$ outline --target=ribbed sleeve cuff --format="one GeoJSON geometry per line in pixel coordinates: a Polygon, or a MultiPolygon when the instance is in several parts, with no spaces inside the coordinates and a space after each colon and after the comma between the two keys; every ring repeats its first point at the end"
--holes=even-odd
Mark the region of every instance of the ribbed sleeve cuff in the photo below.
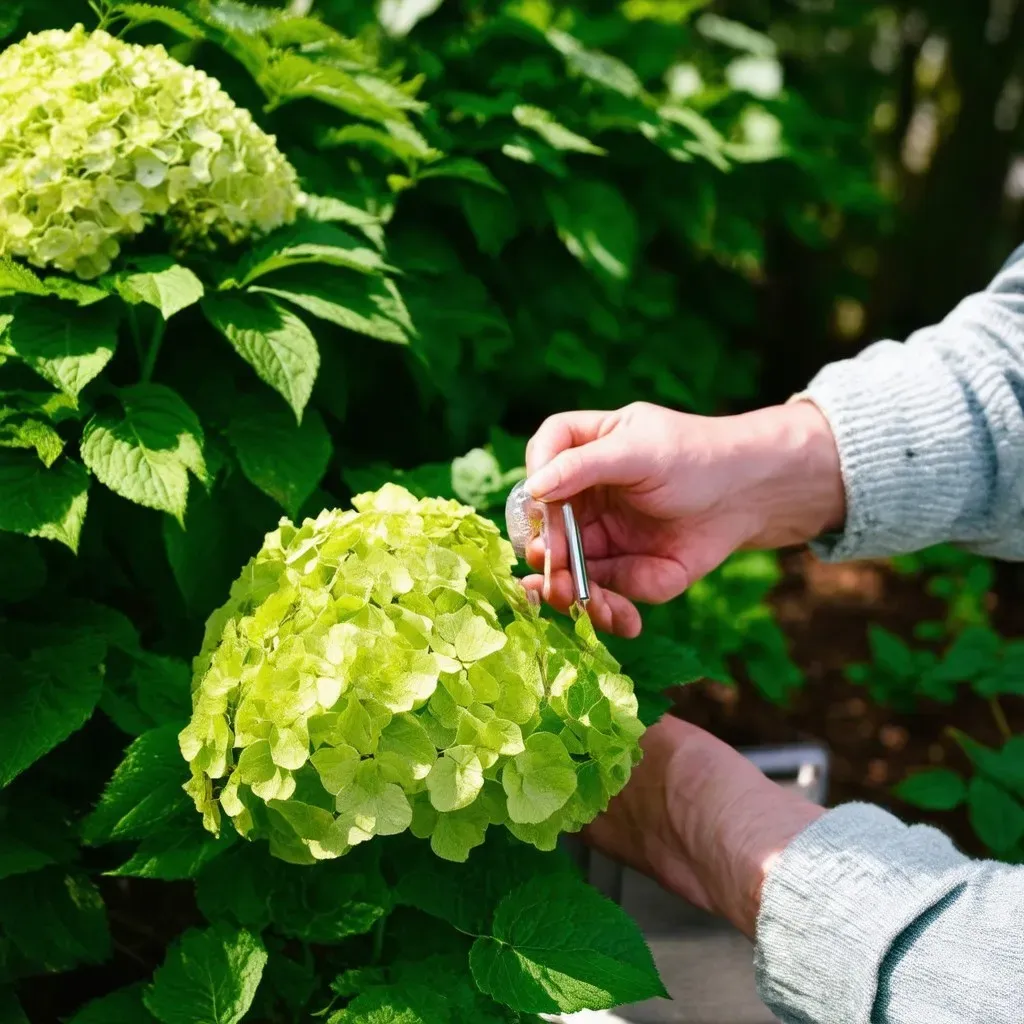
{"type": "Polygon", "coordinates": [[[965,488],[979,483],[970,479],[977,472],[976,424],[962,386],[938,353],[929,352],[927,346],[910,347],[892,342],[881,342],[854,359],[827,365],[798,398],[812,401],[827,418],[837,443],[847,500],[847,517],[843,533],[819,538],[813,546],[815,553],[829,562],[883,556],[917,550],[952,538],[953,525],[966,507],[965,488]]]}
{"type": "Polygon", "coordinates": [[[785,1021],[870,1024],[881,965],[892,944],[909,925],[960,885],[970,870],[970,862],[937,830],[924,826],[907,827],[890,814],[870,805],[850,804],[834,809],[807,828],[786,848],[766,879],[757,926],[755,962],[760,996],[774,1013],[785,1021]]]}

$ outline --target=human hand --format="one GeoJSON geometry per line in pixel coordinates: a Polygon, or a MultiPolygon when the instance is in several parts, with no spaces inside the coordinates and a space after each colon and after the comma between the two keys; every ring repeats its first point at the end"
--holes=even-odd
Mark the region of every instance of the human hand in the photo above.
{"type": "Polygon", "coordinates": [[[746,935],[753,939],[764,879],[777,858],[793,838],[824,813],[823,809],[772,782],[749,760],[708,733],[673,716],[666,716],[641,738],[644,755],[623,792],[613,799],[608,810],[584,831],[584,840],[605,854],[645,874],[693,904],[729,920],[746,935]]]}
{"type": "MultiPolygon", "coordinates": [[[[527,489],[534,498],[547,502],[571,500],[581,531],[593,591],[589,612],[597,628],[631,638],[640,632],[640,616],[633,602],[660,603],[675,597],[742,547],[770,548],[805,542],[844,521],[845,501],[836,445],[824,415],[810,402],[797,402],[738,416],[712,418],[690,415],[639,402],[614,412],[582,411],[559,414],[547,419],[527,445],[527,489]]],[[[527,577],[523,584],[563,611],[574,601],[563,536],[549,538],[552,573],[546,592],[542,576],[527,577]]],[[[527,560],[537,570],[544,564],[544,544],[538,540],[527,549],[527,560]]]]}

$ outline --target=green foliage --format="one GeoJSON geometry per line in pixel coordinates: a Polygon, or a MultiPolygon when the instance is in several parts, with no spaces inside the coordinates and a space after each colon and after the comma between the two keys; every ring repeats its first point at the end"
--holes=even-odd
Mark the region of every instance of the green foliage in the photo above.
{"type": "Polygon", "coordinates": [[[572,631],[523,607],[496,531],[507,490],[524,475],[524,436],[550,411],[651,399],[710,413],[753,397],[758,360],[736,344],[757,322],[766,235],[791,222],[820,245],[832,197],[857,194],[860,170],[839,159],[829,124],[784,90],[769,98],[778,63],[761,36],[689,20],[703,4],[467,4],[418,5],[318,2],[310,17],[224,0],[93,4],[108,35],[87,36],[75,23],[97,24],[85,0],[59,0],[0,11],[7,105],[8,185],[0,202],[0,826],[0,1015],[19,1020],[18,995],[65,985],[50,974],[115,958],[91,986],[142,978],[73,1009],[73,1024],[226,1021],[535,1022],[534,1014],[656,996],[662,990],[635,925],[585,886],[555,847],[560,831],[586,822],[626,780],[640,727],[664,712],[666,686],[745,671],[777,701],[801,682],[765,601],[779,574],[768,555],[740,555],[678,602],[646,613],[643,639],[613,647],[637,697],[582,622],[572,631]],[[272,687],[274,709],[223,703],[242,675],[216,616],[191,695],[188,666],[208,620],[283,511],[297,521],[394,483],[476,532],[454,556],[412,566],[391,554],[424,539],[418,529],[364,548],[372,570],[331,591],[324,576],[333,555],[285,545],[272,581],[250,573],[235,585],[232,624],[261,620],[244,645],[283,669],[288,650],[262,651],[262,639],[306,629],[283,619],[289,587],[330,599],[331,654],[352,655],[341,625],[372,634],[382,674],[366,692],[335,693],[339,668],[272,687]],[[312,865],[288,863],[230,829],[209,833],[189,797],[251,818],[277,851],[302,860],[343,820],[346,856],[312,865]],[[512,656],[539,638],[545,642],[543,677],[512,656]],[[700,88],[681,93],[681,55],[700,64],[700,88]],[[177,750],[192,712],[195,777],[177,750]],[[18,101],[29,87],[59,100],[49,106],[18,101]],[[128,118],[117,140],[103,110],[128,118]],[[139,73],[126,85],[114,53],[139,73]],[[472,517],[438,499],[474,505],[472,517]]]}

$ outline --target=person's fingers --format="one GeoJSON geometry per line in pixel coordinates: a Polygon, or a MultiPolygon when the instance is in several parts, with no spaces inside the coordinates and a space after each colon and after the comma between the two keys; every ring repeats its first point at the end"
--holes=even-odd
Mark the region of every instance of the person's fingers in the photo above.
{"type": "Polygon", "coordinates": [[[629,486],[640,482],[644,476],[640,452],[612,435],[605,435],[583,445],[564,449],[530,475],[526,482],[526,489],[534,498],[548,503],[569,500],[578,494],[598,485],[610,485],[629,486]]]}
{"type": "MultiPolygon", "coordinates": [[[[640,613],[632,603],[621,595],[594,584],[591,588],[591,597],[587,611],[597,630],[626,638],[633,638],[640,634],[642,626],[640,613]]],[[[567,613],[575,599],[571,576],[566,570],[552,572],[550,592],[545,600],[558,611],[567,613]]],[[[528,589],[543,595],[544,579],[540,574],[524,577],[521,583],[528,589]]]]}
{"type": "Polygon", "coordinates": [[[580,410],[555,414],[544,421],[527,444],[526,455],[527,473],[533,473],[548,462],[563,450],[584,444],[597,438],[604,423],[611,414],[605,411],[580,410]]]}

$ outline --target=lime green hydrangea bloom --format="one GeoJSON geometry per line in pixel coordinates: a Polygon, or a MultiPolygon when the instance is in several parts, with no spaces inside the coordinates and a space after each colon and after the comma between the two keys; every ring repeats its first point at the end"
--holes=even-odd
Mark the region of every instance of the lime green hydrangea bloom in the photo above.
{"type": "Polygon", "coordinates": [[[300,864],[339,856],[372,837],[411,830],[443,858],[461,862],[495,824],[542,849],[553,849],[560,832],[578,830],[597,815],[626,782],[639,754],[640,723],[633,689],[584,616],[572,627],[541,618],[512,574],[515,554],[493,524],[457,502],[416,498],[398,486],[355,498],[353,511],[327,511],[298,527],[284,519],[232,587],[229,601],[210,618],[194,671],[192,720],[180,735],[181,751],[192,767],[188,789],[210,830],[217,833],[224,813],[241,835],[269,838],[273,854],[300,864]]]}
{"type": "Polygon", "coordinates": [[[89,280],[107,271],[123,243],[160,217],[182,246],[209,246],[217,235],[232,243],[294,221],[300,194],[295,171],[246,110],[238,107],[211,76],[173,60],[162,47],[129,44],[101,31],[89,33],[80,25],[70,31],[54,30],[31,35],[0,53],[0,254],[20,257],[39,267],[55,267],[89,280]]]}

